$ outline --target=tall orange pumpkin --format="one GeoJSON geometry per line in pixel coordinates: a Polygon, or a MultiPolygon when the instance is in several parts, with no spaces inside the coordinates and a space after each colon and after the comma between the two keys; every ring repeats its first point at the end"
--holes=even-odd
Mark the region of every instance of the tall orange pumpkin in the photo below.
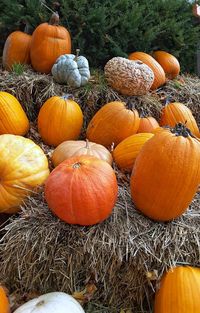
{"type": "Polygon", "coordinates": [[[139,127],[137,132],[140,133],[146,133],[150,132],[150,133],[155,129],[159,127],[159,125],[155,118],[154,118],[150,116],[148,117],[142,117],[140,118],[140,122],[139,127]]]}
{"type": "Polygon", "coordinates": [[[0,94],[0,135],[4,134],[24,135],[28,132],[29,128],[29,121],[21,105],[17,99],[12,95],[6,92],[1,91],[0,94]]]}
{"type": "Polygon", "coordinates": [[[3,287],[1,285],[0,287],[0,312],[3,313],[10,313],[10,308],[9,301],[7,297],[6,293],[3,287]]]}
{"type": "Polygon", "coordinates": [[[150,55],[146,53],[142,52],[132,52],[128,57],[128,59],[133,60],[139,60],[141,61],[150,67],[154,73],[154,79],[153,83],[151,87],[151,90],[154,90],[163,85],[166,81],[165,73],[163,69],[159,63],[150,55]]]}
{"type": "Polygon", "coordinates": [[[50,145],[56,146],[63,142],[67,140],[74,140],[78,138],[80,134],[83,121],[83,115],[81,109],[78,104],[74,101],[69,99],[67,95],[62,97],[54,96],[48,99],[43,105],[40,110],[38,117],[38,129],[41,136],[44,141],[45,142],[50,145]]]}
{"type": "Polygon", "coordinates": [[[156,60],[162,67],[165,73],[167,78],[172,79],[173,79],[179,75],[180,71],[180,66],[179,62],[176,57],[175,57],[171,54],[164,51],[155,51],[153,54],[153,56],[156,60]]]}
{"type": "Polygon", "coordinates": [[[157,313],[199,313],[200,309],[200,269],[195,267],[187,266],[178,266],[171,269],[166,273],[162,277],[158,291],[156,292],[155,299],[154,312],[157,313]]]}
{"type": "Polygon", "coordinates": [[[120,143],[123,139],[127,138],[127,137],[136,133],[138,129],[140,119],[137,110],[133,109],[124,102],[115,101],[106,104],[96,113],[88,125],[86,135],[89,140],[103,145],[109,148],[113,142],[115,146],[120,143]]]}
{"type": "Polygon", "coordinates": [[[47,180],[45,186],[45,197],[50,208],[54,214],[64,221],[71,224],[88,225],[92,225],[103,221],[110,215],[115,204],[117,197],[118,188],[116,176],[111,166],[106,162],[91,156],[84,155],[72,158],[71,158],[61,163],[52,171],[47,180]]]}
{"type": "Polygon", "coordinates": [[[58,57],[62,55],[71,53],[71,38],[69,33],[67,29],[63,27],[58,25],[59,23],[59,17],[55,12],[51,18],[49,23],[43,23],[38,26],[35,30],[32,35],[31,47],[30,51],[31,59],[31,63],[34,69],[39,72],[44,73],[50,73],[52,67],[58,57]]]}
{"type": "Polygon", "coordinates": [[[166,129],[154,135],[144,146],[138,156],[134,165],[131,178],[131,193],[133,201],[138,209],[143,213],[154,220],[165,221],[171,220],[181,215],[187,208],[191,202],[195,194],[200,183],[200,142],[190,135],[190,130],[186,128],[183,124],[177,124],[175,128],[170,130],[166,129]]]}

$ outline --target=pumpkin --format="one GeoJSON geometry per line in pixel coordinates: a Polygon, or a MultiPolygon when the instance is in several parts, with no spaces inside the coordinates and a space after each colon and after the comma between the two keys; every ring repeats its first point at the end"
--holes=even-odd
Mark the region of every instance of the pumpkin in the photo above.
{"type": "Polygon", "coordinates": [[[178,123],[180,122],[186,125],[186,127],[190,129],[192,133],[196,136],[199,136],[199,130],[195,119],[190,109],[183,104],[181,103],[176,102],[172,103],[169,103],[164,106],[161,112],[161,116],[160,123],[161,126],[169,126],[173,127],[178,123]]]}
{"type": "Polygon", "coordinates": [[[32,190],[43,183],[49,174],[48,163],[47,159],[42,149],[31,140],[20,136],[6,134],[0,136],[0,213],[14,213],[18,211],[26,196],[31,194],[32,190]]]}
{"type": "Polygon", "coordinates": [[[86,138],[86,141],[81,140],[77,141],[66,141],[60,144],[54,151],[52,155],[52,160],[53,164],[55,167],[65,160],[71,157],[82,155],[92,155],[107,162],[111,165],[112,165],[112,156],[110,152],[103,146],[92,142],[89,142],[86,138]]]}
{"type": "Polygon", "coordinates": [[[154,312],[157,313],[199,313],[200,304],[200,300],[199,296],[200,292],[200,269],[195,267],[187,266],[179,266],[172,268],[162,276],[159,288],[156,292],[155,299],[154,312]]]}
{"type": "Polygon", "coordinates": [[[69,96],[66,95],[61,97],[57,96],[54,96],[50,98],[44,103],[39,112],[38,119],[38,129],[41,136],[44,142],[50,145],[56,146],[63,142],[67,140],[73,140],[78,138],[80,134],[83,122],[83,115],[80,107],[75,101],[71,100],[69,96]]]}
{"type": "Polygon", "coordinates": [[[129,60],[140,60],[150,68],[151,68],[154,74],[154,80],[152,85],[151,86],[151,90],[154,90],[163,85],[166,81],[165,73],[163,69],[159,63],[150,55],[146,53],[142,52],[132,52],[128,57],[129,60]]]}
{"type": "Polygon", "coordinates": [[[108,84],[114,89],[123,95],[127,95],[131,96],[136,95],[142,95],[146,94],[149,90],[152,84],[154,79],[154,75],[152,70],[141,61],[137,61],[133,62],[121,57],[114,57],[106,63],[104,70],[106,80],[108,84]]]}
{"type": "Polygon", "coordinates": [[[149,132],[151,133],[154,129],[159,127],[159,125],[155,118],[154,118],[150,116],[151,117],[142,117],[140,118],[140,122],[139,127],[137,132],[140,133],[149,133],[149,132]]]}
{"type": "Polygon", "coordinates": [[[168,79],[173,79],[177,77],[179,75],[180,71],[180,66],[179,62],[176,57],[175,57],[171,54],[164,51],[155,51],[153,54],[153,56],[156,60],[162,67],[168,79]]]}
{"type": "Polygon", "coordinates": [[[30,49],[31,63],[34,69],[39,72],[47,74],[51,72],[51,69],[58,57],[64,54],[71,53],[71,38],[69,33],[67,29],[63,27],[58,25],[59,23],[59,17],[57,13],[53,13],[49,23],[43,23],[38,26],[35,30],[32,35],[31,47],[30,49]]]}
{"type": "Polygon", "coordinates": [[[140,120],[138,112],[136,109],[132,109],[132,105],[130,104],[126,105],[126,103],[118,101],[114,101],[106,104],[95,114],[89,123],[87,129],[86,133],[86,137],[91,141],[109,147],[114,143],[115,146],[119,144],[123,140],[128,137],[136,133],[138,129],[140,120]]]}
{"type": "Polygon", "coordinates": [[[6,92],[1,91],[0,94],[0,135],[3,134],[7,134],[24,135],[28,132],[29,128],[29,121],[21,105],[17,99],[12,95],[6,92]]]}
{"type": "Polygon", "coordinates": [[[144,145],[137,158],[131,176],[131,193],[132,199],[138,209],[147,216],[155,220],[162,221],[168,221],[178,217],[185,211],[191,202],[195,194],[200,183],[200,142],[190,135],[190,130],[186,128],[183,124],[177,124],[173,130],[166,129],[156,134],[144,145]]]}
{"type": "Polygon", "coordinates": [[[149,139],[153,137],[153,134],[149,133],[139,133],[126,138],[117,145],[113,152],[113,157],[115,162],[119,168],[129,172],[131,172],[136,159],[140,151],[143,146],[149,139]]]}
{"type": "Polygon", "coordinates": [[[49,207],[55,215],[67,223],[72,224],[84,225],[87,226],[102,222],[110,215],[116,202],[118,189],[117,180],[113,169],[108,163],[95,157],[86,155],[76,156],[78,157],[69,158],[61,163],[52,171],[47,180],[45,186],[45,197],[49,207]]]}
{"type": "Polygon", "coordinates": [[[0,287],[0,312],[3,313],[10,313],[10,308],[9,301],[7,297],[6,293],[3,287],[1,285],[0,287]]]}
{"type": "Polygon", "coordinates": [[[31,35],[21,31],[15,31],[10,34],[6,40],[3,51],[3,65],[6,70],[12,70],[13,65],[18,63],[25,64],[30,64],[30,51],[31,39],[32,39],[31,35]]]}
{"type": "Polygon", "coordinates": [[[71,296],[63,292],[52,292],[50,293],[44,294],[27,302],[19,307],[14,313],[33,313],[31,312],[38,313],[51,313],[55,312],[60,313],[84,313],[84,311],[79,303],[71,296]]]}
{"type": "Polygon", "coordinates": [[[78,56],[80,50],[78,48],[76,56],[72,54],[67,54],[63,55],[58,58],[53,66],[51,71],[54,78],[56,82],[63,84],[66,84],[72,87],[76,87],[77,88],[83,86],[88,82],[90,77],[90,73],[88,61],[84,56],[78,56]]]}

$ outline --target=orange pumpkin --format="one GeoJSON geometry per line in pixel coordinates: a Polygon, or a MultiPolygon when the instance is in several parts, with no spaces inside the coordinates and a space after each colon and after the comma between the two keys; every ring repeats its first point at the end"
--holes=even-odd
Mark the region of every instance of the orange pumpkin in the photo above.
{"type": "Polygon", "coordinates": [[[131,135],[135,134],[138,130],[139,124],[140,119],[137,110],[131,108],[131,106],[126,106],[127,103],[116,101],[105,104],[97,113],[96,113],[88,125],[86,135],[89,140],[93,142],[101,144],[109,148],[113,142],[115,146],[121,142],[124,139],[131,135]]]}
{"type": "Polygon", "coordinates": [[[31,63],[34,69],[39,72],[49,74],[57,58],[62,55],[71,53],[71,38],[69,33],[67,29],[63,27],[58,25],[59,21],[59,17],[55,12],[51,18],[49,23],[43,23],[38,26],[35,30],[32,35],[31,47],[30,52],[31,59],[31,63]]]}
{"type": "Polygon", "coordinates": [[[67,140],[73,140],[78,138],[80,134],[83,121],[83,115],[81,109],[78,104],[74,101],[69,99],[67,95],[62,97],[54,96],[50,98],[44,103],[39,112],[38,119],[38,129],[41,136],[44,142],[50,145],[56,146],[63,142],[67,140]]]}
{"type": "Polygon", "coordinates": [[[154,118],[150,116],[151,117],[146,117],[140,118],[140,122],[139,127],[137,132],[140,133],[151,133],[154,129],[159,127],[159,125],[155,118],[154,118]]]}
{"type": "Polygon", "coordinates": [[[53,164],[55,167],[68,158],[83,155],[91,155],[107,162],[111,165],[113,160],[112,161],[112,156],[110,152],[103,146],[92,142],[89,142],[86,138],[86,141],[81,140],[75,141],[66,141],[60,144],[54,151],[52,155],[52,160],[53,164]]]}
{"type": "Polygon", "coordinates": [[[153,54],[153,56],[156,60],[162,67],[168,79],[173,79],[179,75],[180,71],[180,65],[178,60],[171,54],[164,51],[155,51],[153,54]]]}
{"type": "Polygon", "coordinates": [[[190,130],[186,128],[183,124],[177,124],[175,128],[170,130],[166,129],[154,135],[144,146],[137,158],[132,172],[131,181],[131,192],[132,198],[137,208],[143,213],[154,220],[165,221],[171,220],[181,215],[187,208],[191,202],[195,194],[200,183],[200,142],[190,135],[190,130]]]}
{"type": "Polygon", "coordinates": [[[17,99],[12,95],[6,92],[1,91],[0,94],[0,135],[3,134],[7,134],[24,135],[28,132],[29,128],[29,121],[21,105],[17,99]]]}
{"type": "Polygon", "coordinates": [[[193,134],[198,137],[199,135],[199,130],[195,119],[190,109],[183,104],[181,103],[176,102],[172,103],[169,103],[164,106],[161,112],[161,116],[160,123],[161,126],[169,126],[173,127],[178,123],[180,122],[186,125],[186,127],[190,129],[193,134]]]}
{"type": "Polygon", "coordinates": [[[154,73],[154,79],[153,83],[151,87],[151,90],[154,90],[163,85],[166,81],[165,73],[163,69],[159,63],[150,55],[146,53],[142,52],[132,52],[128,57],[128,59],[133,60],[139,60],[141,61],[150,67],[154,73]]]}
{"type": "Polygon", "coordinates": [[[52,171],[47,180],[45,186],[45,197],[49,207],[55,215],[64,221],[71,224],[88,225],[92,225],[101,222],[107,218],[111,213],[116,201],[118,189],[117,180],[113,169],[108,163],[92,156],[82,155],[83,156],[73,157],[63,162],[52,171]]]}
{"type": "Polygon", "coordinates": [[[1,285],[0,287],[0,312],[3,313],[10,313],[10,308],[9,301],[7,297],[6,293],[3,287],[1,285]]]}
{"type": "Polygon", "coordinates": [[[133,166],[138,155],[143,146],[149,139],[153,137],[153,134],[149,133],[139,133],[126,138],[117,145],[113,152],[114,161],[115,161],[119,168],[129,172],[132,171],[133,166]]]}
{"type": "Polygon", "coordinates": [[[43,150],[31,140],[20,136],[7,134],[0,136],[0,213],[14,213],[18,211],[26,196],[31,194],[32,190],[36,188],[39,185],[43,184],[49,173],[48,162],[43,150]]]}
{"type": "Polygon", "coordinates": [[[153,135],[154,134],[158,133],[164,130],[166,128],[160,127],[158,127],[152,130],[153,135]]]}
{"type": "Polygon", "coordinates": [[[15,31],[10,34],[7,39],[4,46],[3,53],[3,64],[4,68],[8,70],[12,70],[13,65],[18,63],[25,64],[30,64],[30,55],[31,35],[28,34],[24,32],[19,31],[15,31]]]}
{"type": "Polygon", "coordinates": [[[164,274],[161,280],[159,288],[156,293],[155,298],[154,312],[157,313],[199,313],[200,305],[200,296],[199,298],[200,290],[200,269],[195,267],[187,266],[179,266],[172,268],[164,274]]]}

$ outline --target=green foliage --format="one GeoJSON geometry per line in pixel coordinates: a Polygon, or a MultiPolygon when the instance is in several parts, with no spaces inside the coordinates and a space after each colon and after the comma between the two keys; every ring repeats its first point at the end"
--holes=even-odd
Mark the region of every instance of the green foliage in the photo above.
{"type": "Polygon", "coordinates": [[[18,76],[23,74],[25,70],[25,65],[20,63],[14,63],[12,66],[12,73],[18,76]]]}
{"type": "MultiPolygon", "coordinates": [[[[180,60],[182,72],[194,72],[196,64],[196,49],[199,38],[200,30],[200,25],[195,17],[192,16],[192,4],[185,0],[95,0],[91,1],[85,0],[62,0],[58,1],[61,5],[56,7],[56,2],[52,0],[44,1],[52,10],[58,10],[61,17],[61,24],[66,27],[70,31],[73,43],[73,53],[77,47],[81,49],[81,53],[87,57],[92,67],[103,67],[108,60],[115,56],[121,56],[126,57],[130,52],[139,51],[150,53],[154,50],[161,49],[169,52],[175,55],[180,60]]],[[[1,31],[8,33],[18,28],[21,21],[28,21],[31,31],[40,23],[49,20],[51,13],[48,9],[41,4],[42,0],[26,0],[22,1],[10,0],[1,0],[0,9],[1,31]]]]}

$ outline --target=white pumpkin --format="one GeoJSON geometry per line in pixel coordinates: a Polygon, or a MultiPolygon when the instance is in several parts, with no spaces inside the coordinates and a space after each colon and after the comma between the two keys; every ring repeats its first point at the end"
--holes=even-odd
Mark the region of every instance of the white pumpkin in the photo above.
{"type": "Polygon", "coordinates": [[[53,293],[49,293],[42,295],[27,302],[18,308],[14,313],[66,313],[84,313],[84,311],[79,303],[71,296],[65,293],[61,292],[51,292],[53,293]]]}
{"type": "Polygon", "coordinates": [[[54,78],[56,82],[63,84],[66,84],[72,87],[80,87],[85,85],[88,81],[90,77],[90,73],[88,60],[83,56],[78,56],[80,50],[78,48],[77,51],[77,55],[69,54],[62,55],[58,58],[53,66],[51,71],[54,78]]]}

